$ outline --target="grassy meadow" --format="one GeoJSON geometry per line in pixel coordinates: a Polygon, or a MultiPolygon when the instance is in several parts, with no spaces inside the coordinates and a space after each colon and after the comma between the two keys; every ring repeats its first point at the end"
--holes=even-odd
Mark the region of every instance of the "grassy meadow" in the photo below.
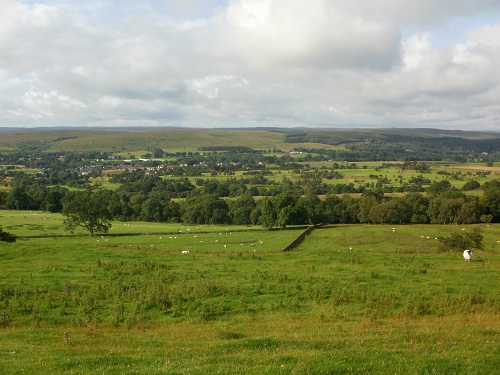
{"type": "Polygon", "coordinates": [[[16,243],[0,243],[0,373],[11,374],[215,374],[344,374],[492,374],[500,367],[498,278],[500,267],[500,225],[483,225],[484,249],[476,252],[472,263],[465,263],[460,253],[439,253],[437,237],[471,227],[427,225],[397,226],[363,225],[341,225],[316,229],[292,252],[279,251],[301,233],[301,229],[270,231],[255,227],[191,226],[176,224],[116,223],[108,235],[91,237],[82,235],[59,237],[64,234],[61,215],[38,212],[0,211],[0,222],[6,230],[19,236],[16,243]]]}

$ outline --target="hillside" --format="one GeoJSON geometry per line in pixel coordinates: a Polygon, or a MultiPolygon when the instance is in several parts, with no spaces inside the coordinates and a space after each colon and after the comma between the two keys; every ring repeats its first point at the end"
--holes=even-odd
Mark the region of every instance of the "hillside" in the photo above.
{"type": "Polygon", "coordinates": [[[346,148],[352,151],[366,153],[366,149],[387,151],[403,155],[409,151],[425,152],[425,147],[438,148],[457,148],[463,151],[472,150],[489,153],[500,150],[500,133],[452,131],[432,129],[358,129],[354,130],[332,129],[179,129],[164,129],[83,129],[55,128],[53,129],[11,129],[0,133],[0,152],[12,152],[18,150],[33,149],[50,152],[64,151],[81,152],[90,150],[104,152],[128,152],[157,148],[161,148],[167,152],[188,151],[197,150],[203,147],[224,146],[241,146],[264,150],[269,149],[281,149],[287,151],[297,148],[314,149],[346,148]]]}

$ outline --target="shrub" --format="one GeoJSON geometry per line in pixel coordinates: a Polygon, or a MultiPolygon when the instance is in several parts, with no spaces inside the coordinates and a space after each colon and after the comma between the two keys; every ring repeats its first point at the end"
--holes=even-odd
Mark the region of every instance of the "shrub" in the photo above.
{"type": "Polygon", "coordinates": [[[483,249],[483,237],[481,229],[477,227],[475,227],[470,230],[465,232],[454,232],[448,237],[439,237],[440,246],[439,251],[457,251],[461,252],[467,249],[483,249]]]}
{"type": "Polygon", "coordinates": [[[0,241],[10,242],[11,243],[16,241],[16,237],[15,235],[8,232],[5,232],[1,226],[0,227],[0,241]]]}

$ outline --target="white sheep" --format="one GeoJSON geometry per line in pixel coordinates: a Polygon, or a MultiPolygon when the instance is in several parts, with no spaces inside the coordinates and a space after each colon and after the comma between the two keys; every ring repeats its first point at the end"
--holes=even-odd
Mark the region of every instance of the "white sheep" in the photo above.
{"type": "Polygon", "coordinates": [[[469,250],[465,250],[463,253],[464,260],[467,262],[471,262],[471,260],[473,255],[471,251],[469,250]]]}
{"type": "Polygon", "coordinates": [[[184,254],[188,254],[191,252],[188,250],[184,250],[180,253],[184,254]]]}

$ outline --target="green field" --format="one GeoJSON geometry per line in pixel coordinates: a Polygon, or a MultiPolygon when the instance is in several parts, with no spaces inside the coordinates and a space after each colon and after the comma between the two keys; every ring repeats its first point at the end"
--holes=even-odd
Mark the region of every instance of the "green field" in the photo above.
{"type": "MultiPolygon", "coordinates": [[[[4,230],[21,237],[50,237],[67,236],[71,235],[64,229],[64,216],[58,213],[51,213],[40,211],[30,211],[0,210],[0,225],[2,225],[4,230]]],[[[211,232],[215,233],[237,231],[261,231],[264,229],[260,226],[245,226],[221,225],[217,226],[211,225],[195,225],[164,223],[128,222],[114,222],[113,226],[109,232],[110,236],[121,235],[126,235],[174,233],[194,234],[202,232],[211,232]]],[[[74,235],[84,235],[88,233],[86,230],[76,228],[74,235]]]]}
{"type": "Polygon", "coordinates": [[[493,374],[500,367],[498,274],[500,269],[500,225],[482,225],[485,249],[475,252],[474,262],[465,263],[460,253],[438,252],[437,236],[446,236],[453,231],[470,230],[469,226],[414,225],[410,226],[342,225],[314,230],[299,247],[290,252],[280,252],[301,230],[270,231],[255,227],[191,226],[176,224],[116,223],[108,235],[63,237],[62,216],[37,212],[0,211],[0,225],[19,236],[17,243],[0,243],[0,373],[11,374],[71,373],[76,374],[263,374],[329,374],[336,373],[373,374],[493,374]]]}
{"type": "MultiPolygon", "coordinates": [[[[334,225],[315,228],[297,247],[283,252],[306,228],[290,226],[285,230],[267,230],[260,226],[194,225],[172,223],[114,222],[108,233],[90,236],[83,229],[67,232],[62,214],[25,210],[0,210],[0,227],[18,238],[15,243],[0,242],[0,374],[405,374],[495,374],[500,367],[499,339],[500,325],[500,225],[334,225]],[[472,263],[465,263],[461,253],[440,250],[440,238],[464,233],[480,227],[484,248],[475,250],[472,263]]],[[[473,179],[482,186],[465,194],[482,196],[485,183],[499,178],[497,134],[428,130],[260,130],[226,129],[84,130],[56,129],[1,132],[0,149],[3,158],[1,196],[3,207],[52,207],[41,199],[49,196],[45,190],[25,191],[37,199],[37,205],[16,206],[16,185],[41,182],[37,173],[61,166],[75,174],[80,162],[72,164],[73,153],[104,152],[127,159],[139,158],[157,148],[163,148],[165,169],[158,173],[161,178],[187,178],[203,190],[201,178],[223,181],[250,177],[263,165],[244,161],[247,156],[236,153],[227,161],[225,152],[235,146],[262,151],[277,158],[269,159],[263,172],[269,181],[259,180],[259,195],[256,200],[269,196],[274,188],[289,184],[309,188],[306,183],[349,184],[375,191],[383,186],[386,197],[404,195],[397,188],[417,178],[422,190],[443,179],[459,189],[473,179]],[[210,162],[220,157],[222,168],[191,166],[171,155],[182,152],[187,158],[195,151],[210,162]],[[402,170],[403,160],[429,160],[428,170],[422,171],[422,162],[410,166],[419,170],[402,170]],[[172,168],[185,168],[182,177],[163,176],[163,172],[181,174],[172,168]],[[391,159],[387,161],[346,162],[341,160],[367,160],[391,159]],[[301,148],[310,152],[283,153],[301,148]],[[40,154],[54,152],[48,159],[40,154]]],[[[103,167],[103,176],[90,178],[90,185],[116,191],[122,184],[112,183],[110,176],[124,167],[119,159],[99,160],[98,154],[85,155],[86,174],[103,167]]],[[[70,191],[84,185],[62,175],[49,182],[71,185],[70,191]]],[[[131,193],[145,199],[157,191],[131,193]]],[[[142,164],[124,163],[131,168],[142,168],[142,164]]],[[[322,188],[309,192],[344,191],[322,188]]]]}

